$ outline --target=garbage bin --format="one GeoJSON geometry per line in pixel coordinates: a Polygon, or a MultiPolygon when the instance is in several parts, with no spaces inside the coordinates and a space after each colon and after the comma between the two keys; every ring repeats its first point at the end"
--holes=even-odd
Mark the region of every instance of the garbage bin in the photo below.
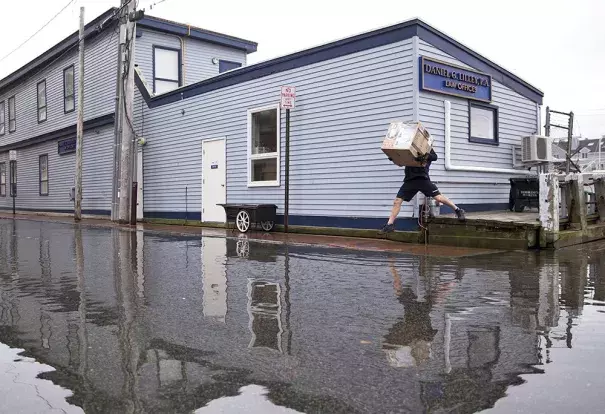
{"type": "Polygon", "coordinates": [[[511,186],[509,200],[509,210],[517,212],[523,212],[524,207],[539,208],[539,182],[537,178],[511,178],[509,179],[511,186]]]}

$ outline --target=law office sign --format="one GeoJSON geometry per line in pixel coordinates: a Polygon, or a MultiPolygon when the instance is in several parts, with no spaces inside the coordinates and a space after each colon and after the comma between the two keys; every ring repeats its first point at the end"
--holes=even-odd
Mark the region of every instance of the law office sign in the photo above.
{"type": "Polygon", "coordinates": [[[490,75],[444,62],[422,56],[420,59],[420,90],[448,95],[485,102],[492,102],[492,77],[490,75]]]}

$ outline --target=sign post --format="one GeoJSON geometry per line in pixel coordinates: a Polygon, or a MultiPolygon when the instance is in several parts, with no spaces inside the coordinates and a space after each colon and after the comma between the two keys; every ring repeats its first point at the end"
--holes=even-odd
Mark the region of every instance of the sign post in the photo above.
{"type": "Polygon", "coordinates": [[[295,105],[296,91],[295,87],[289,86],[281,86],[281,92],[280,107],[286,110],[286,138],[285,151],[286,155],[285,166],[285,191],[284,214],[284,230],[287,234],[288,230],[289,202],[289,158],[290,136],[290,109],[294,109],[295,105]]]}

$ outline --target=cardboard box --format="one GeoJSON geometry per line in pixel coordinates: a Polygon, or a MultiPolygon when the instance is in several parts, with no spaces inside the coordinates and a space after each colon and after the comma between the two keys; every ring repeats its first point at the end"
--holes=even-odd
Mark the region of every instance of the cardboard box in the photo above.
{"type": "Polygon", "coordinates": [[[422,166],[419,162],[415,161],[415,158],[427,154],[431,151],[433,140],[430,134],[420,122],[411,122],[395,121],[390,124],[389,129],[383,141],[381,149],[387,156],[393,160],[393,163],[399,166],[422,166]]]}

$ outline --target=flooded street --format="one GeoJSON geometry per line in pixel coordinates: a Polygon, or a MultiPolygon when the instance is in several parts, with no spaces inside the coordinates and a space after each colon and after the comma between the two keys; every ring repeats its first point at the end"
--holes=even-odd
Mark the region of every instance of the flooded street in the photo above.
{"type": "Polygon", "coordinates": [[[502,253],[450,258],[258,242],[240,238],[179,236],[46,222],[1,220],[0,225],[0,364],[1,412],[166,413],[216,412],[287,413],[475,412],[479,411],[548,413],[600,411],[605,380],[600,356],[605,339],[605,242],[552,252],[502,253]]]}

